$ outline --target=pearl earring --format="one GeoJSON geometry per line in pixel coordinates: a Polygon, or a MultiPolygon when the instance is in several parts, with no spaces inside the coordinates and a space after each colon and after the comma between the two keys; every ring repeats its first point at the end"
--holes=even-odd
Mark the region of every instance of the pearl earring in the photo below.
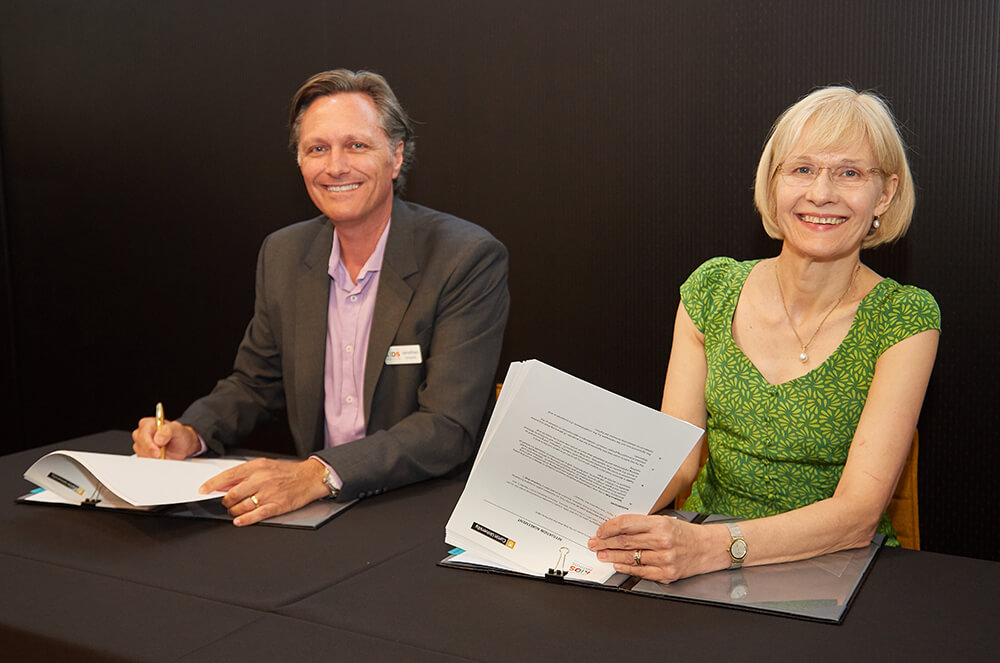
{"type": "Polygon", "coordinates": [[[875,216],[872,225],[873,230],[877,230],[880,226],[880,221],[878,216],[875,216]]]}

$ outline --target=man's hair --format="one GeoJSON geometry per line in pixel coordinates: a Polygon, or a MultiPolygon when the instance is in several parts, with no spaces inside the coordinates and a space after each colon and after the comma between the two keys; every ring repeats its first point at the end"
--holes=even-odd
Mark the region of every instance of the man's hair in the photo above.
{"type": "Polygon", "coordinates": [[[896,241],[905,234],[909,226],[915,204],[914,188],[903,141],[892,114],[885,101],[873,92],[860,92],[848,87],[828,87],[815,90],[784,111],[775,122],[758,164],[755,185],[755,202],[768,235],[776,239],[783,239],[776,217],[776,200],[775,191],[778,168],[805,132],[815,144],[810,147],[819,150],[845,148],[861,140],[870,146],[883,177],[898,175],[897,189],[888,209],[880,217],[880,227],[863,238],[862,249],[896,241]]]}
{"type": "Polygon", "coordinates": [[[376,107],[380,126],[388,138],[390,154],[395,152],[395,148],[399,141],[404,142],[403,161],[399,173],[393,184],[394,193],[399,194],[404,189],[406,173],[414,158],[415,144],[412,122],[385,79],[381,75],[371,72],[337,69],[318,73],[306,80],[293,97],[289,116],[290,134],[289,146],[297,155],[303,115],[313,101],[322,97],[345,93],[361,93],[369,96],[376,107]]]}

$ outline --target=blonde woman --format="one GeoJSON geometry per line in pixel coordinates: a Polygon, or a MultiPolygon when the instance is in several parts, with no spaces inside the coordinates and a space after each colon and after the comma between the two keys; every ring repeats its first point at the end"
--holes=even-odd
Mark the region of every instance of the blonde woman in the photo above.
{"type": "Polygon", "coordinates": [[[663,516],[625,515],[605,522],[590,541],[590,547],[620,571],[655,580],[669,581],[714,570],[795,560],[868,544],[877,531],[896,541],[885,510],[905,462],[935,357],[941,318],[935,299],[926,291],[883,277],[861,263],[861,250],[896,240],[908,230],[914,204],[913,186],[902,140],[888,107],[878,96],[841,87],[816,90],[785,111],[776,121],[759,162],[754,197],[768,235],[783,241],[778,257],[744,262],[718,257],[700,266],[682,286],[662,404],[662,411],[706,428],[706,434],[661,496],[656,509],[666,506],[683,487],[694,483],[685,509],[740,517],[738,524],[693,525],[663,516]],[[708,462],[699,474],[700,444],[708,444],[708,462]]]}

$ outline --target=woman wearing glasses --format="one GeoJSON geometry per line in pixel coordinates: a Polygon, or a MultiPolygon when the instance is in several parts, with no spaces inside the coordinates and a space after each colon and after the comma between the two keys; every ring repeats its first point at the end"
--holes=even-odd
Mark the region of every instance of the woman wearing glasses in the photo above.
{"type": "Polygon", "coordinates": [[[759,162],[754,198],[768,235],[783,241],[778,257],[744,263],[721,257],[704,263],[683,283],[662,404],[662,411],[705,428],[710,458],[699,474],[700,445],[694,449],[655,507],[662,508],[684,487],[695,482],[684,509],[740,517],[738,525],[693,525],[666,517],[629,515],[606,521],[590,541],[591,548],[621,571],[663,582],[720,569],[801,559],[837,550],[866,546],[877,531],[896,541],[885,511],[906,458],[937,349],[941,319],[937,305],[930,293],[880,276],[861,262],[860,250],[896,240],[908,230],[914,204],[913,185],[900,134],[885,103],[873,94],[837,87],[816,90],[788,109],[777,119],[759,162]]]}

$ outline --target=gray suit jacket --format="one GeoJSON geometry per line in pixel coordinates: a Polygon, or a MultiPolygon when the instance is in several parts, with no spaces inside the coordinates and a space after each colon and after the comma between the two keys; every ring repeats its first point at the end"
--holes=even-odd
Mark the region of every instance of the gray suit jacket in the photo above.
{"type": "Polygon", "coordinates": [[[238,350],[232,375],[220,381],[209,395],[193,403],[179,419],[195,428],[212,450],[221,453],[285,407],[298,455],[318,455],[333,467],[344,481],[341,500],[364,497],[448,472],[469,458],[481,433],[484,413],[491,399],[509,305],[507,251],[503,245],[485,230],[461,219],[397,199],[393,200],[392,219],[381,271],[365,368],[364,403],[367,437],[323,450],[324,354],[330,278],[327,271],[333,236],[333,224],[323,216],[281,229],[266,238],[258,256],[255,311],[238,350]],[[412,365],[385,365],[389,346],[419,344],[424,362],[412,365]]]}

